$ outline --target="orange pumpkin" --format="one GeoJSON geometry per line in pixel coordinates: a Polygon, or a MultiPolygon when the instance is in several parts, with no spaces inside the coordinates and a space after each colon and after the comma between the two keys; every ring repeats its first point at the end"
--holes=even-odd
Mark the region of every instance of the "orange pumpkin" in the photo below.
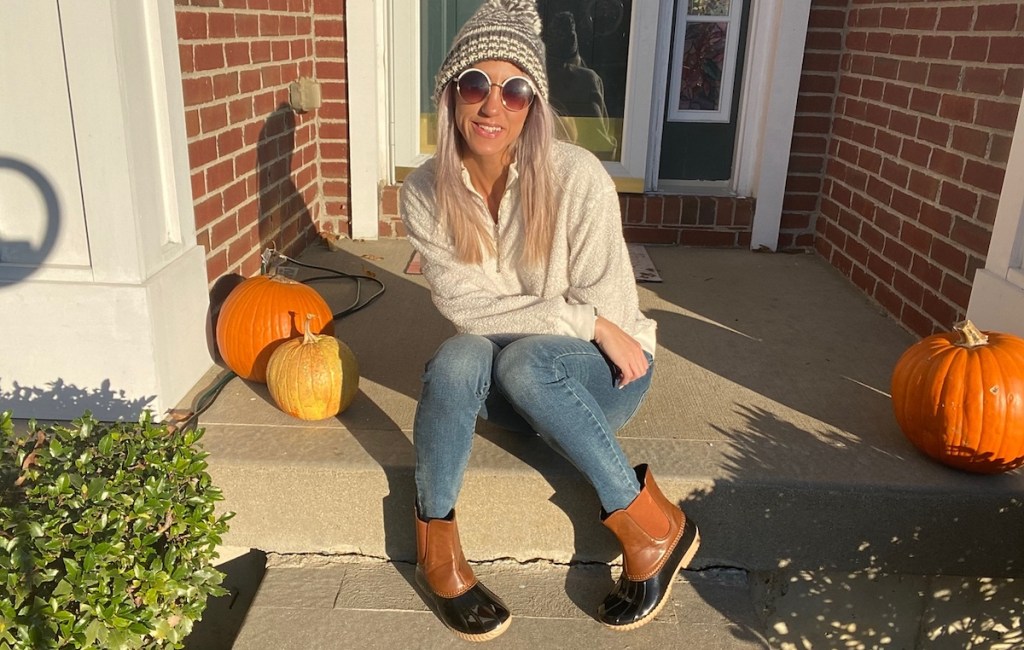
{"type": "Polygon", "coordinates": [[[1012,470],[1024,464],[1024,339],[1005,333],[979,331],[969,320],[956,325],[953,333],[941,333],[927,337],[910,347],[901,357],[894,368],[891,391],[896,420],[907,438],[925,454],[947,465],[972,472],[991,474],[1012,470]]]}
{"type": "Polygon", "coordinates": [[[304,284],[280,275],[260,275],[245,280],[231,291],[221,308],[216,327],[216,339],[219,352],[226,365],[239,376],[252,381],[265,382],[267,364],[274,349],[283,342],[302,335],[305,316],[312,313],[311,328],[317,333],[333,335],[333,315],[327,303],[316,290],[304,284]]]}
{"type": "Polygon", "coordinates": [[[285,341],[273,351],[267,367],[267,386],[272,398],[281,410],[295,417],[306,420],[319,420],[334,416],[348,408],[358,392],[359,370],[355,356],[347,345],[333,336],[312,334],[309,324],[313,317],[310,313],[305,325],[303,338],[285,341]]]}

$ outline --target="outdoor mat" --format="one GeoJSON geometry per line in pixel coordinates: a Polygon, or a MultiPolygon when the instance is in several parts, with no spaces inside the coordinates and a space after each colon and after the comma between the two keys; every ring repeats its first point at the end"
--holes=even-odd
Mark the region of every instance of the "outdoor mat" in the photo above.
{"type": "MultiPolygon", "coordinates": [[[[650,257],[644,245],[631,243],[627,246],[636,281],[656,283],[662,282],[662,278],[650,257]]],[[[405,269],[405,274],[417,275],[421,274],[421,266],[419,252],[414,252],[405,269]]]]}

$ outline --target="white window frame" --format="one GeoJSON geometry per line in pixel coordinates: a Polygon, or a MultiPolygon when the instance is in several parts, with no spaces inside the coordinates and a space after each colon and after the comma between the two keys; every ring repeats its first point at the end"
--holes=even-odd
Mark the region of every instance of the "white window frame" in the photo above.
{"type": "Polygon", "coordinates": [[[680,90],[685,50],[686,28],[689,23],[727,23],[725,51],[718,110],[702,110],[678,109],[678,101],[674,100],[668,110],[667,120],[673,122],[693,122],[726,123],[730,121],[732,110],[732,98],[734,85],[740,25],[741,9],[745,0],[731,0],[729,14],[724,16],[701,15],[693,16],[688,14],[689,0],[676,0],[676,16],[674,41],[672,45],[673,57],[670,76],[670,88],[668,97],[678,98],[680,90]]]}

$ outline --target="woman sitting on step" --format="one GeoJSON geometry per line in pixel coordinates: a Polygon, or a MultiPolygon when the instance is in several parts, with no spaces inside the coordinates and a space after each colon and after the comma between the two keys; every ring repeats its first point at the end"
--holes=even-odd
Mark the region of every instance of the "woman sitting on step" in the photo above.
{"type": "Polygon", "coordinates": [[[700,543],[696,527],[659,489],[646,465],[630,467],[615,434],[636,413],[651,383],[657,325],[639,312],[636,286],[621,229],[619,200],[613,183],[597,158],[582,148],[553,139],[556,118],[550,108],[541,25],[533,0],[487,0],[460,30],[437,75],[434,95],[438,108],[437,154],[408,176],[401,189],[400,210],[438,309],[460,333],[444,342],[427,365],[414,422],[417,554],[417,582],[440,619],[460,637],[481,642],[505,632],[512,617],[501,599],[477,581],[461,550],[454,509],[470,454],[477,416],[507,428],[534,432],[577,467],[596,491],[603,509],[599,517],[622,544],[624,571],[598,610],[597,619],[615,629],[633,629],[649,621],[663,608],[675,574],[689,563],[700,543]]]}

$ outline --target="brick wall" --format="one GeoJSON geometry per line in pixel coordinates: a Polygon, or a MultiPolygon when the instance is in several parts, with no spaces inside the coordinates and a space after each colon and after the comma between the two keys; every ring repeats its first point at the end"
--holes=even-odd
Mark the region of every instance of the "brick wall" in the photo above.
{"type": "Polygon", "coordinates": [[[347,136],[343,0],[175,0],[197,236],[207,252],[207,273],[211,284],[228,274],[252,275],[259,270],[260,251],[271,243],[288,254],[297,254],[323,232],[348,232],[347,136]],[[322,84],[323,105],[319,110],[298,114],[288,106],[288,85],[301,77],[311,77],[322,84]]]}
{"type": "Polygon", "coordinates": [[[875,0],[850,0],[834,118],[816,233],[816,250],[909,329],[921,335],[947,329],[966,312],[975,270],[984,265],[1024,81],[1024,10],[1019,2],[989,1],[882,2],[875,0]]]}
{"type": "Polygon", "coordinates": [[[851,0],[813,0],[810,11],[803,64],[795,118],[785,196],[781,218],[778,245],[779,251],[808,250],[814,246],[816,221],[828,158],[828,146],[833,122],[848,4],[851,0]]]}

